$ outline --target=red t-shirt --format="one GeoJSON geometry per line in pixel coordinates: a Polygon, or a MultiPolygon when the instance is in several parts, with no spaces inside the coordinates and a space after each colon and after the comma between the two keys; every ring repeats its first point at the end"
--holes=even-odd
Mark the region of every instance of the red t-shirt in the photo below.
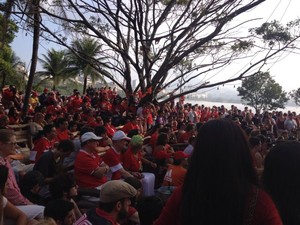
{"type": "Polygon", "coordinates": [[[121,164],[121,154],[116,152],[114,149],[110,148],[105,154],[103,157],[104,162],[109,166],[111,171],[112,171],[112,175],[111,180],[117,180],[121,179],[122,175],[120,171],[118,171],[124,167],[121,164]]]}
{"type": "Polygon", "coordinates": [[[181,166],[177,165],[170,165],[168,168],[164,178],[163,185],[164,186],[179,186],[183,184],[187,170],[181,166]]]}
{"type": "Polygon", "coordinates": [[[49,150],[53,148],[55,142],[54,140],[52,141],[49,140],[45,137],[41,137],[43,138],[37,139],[34,143],[34,148],[33,150],[37,152],[35,158],[36,159],[31,161],[35,162],[38,161],[41,156],[44,152],[49,150]]]}
{"type": "MultiPolygon", "coordinates": [[[[252,220],[252,225],[283,225],[279,214],[276,208],[274,203],[268,195],[268,194],[261,190],[259,190],[258,197],[254,214],[252,220]]],[[[176,189],[168,200],[159,218],[155,221],[154,225],[165,225],[167,224],[180,225],[181,215],[181,207],[177,207],[181,205],[182,193],[182,185],[176,189]]],[[[250,204],[250,192],[249,195],[246,199],[246,205],[250,204]]]]}
{"type": "Polygon", "coordinates": [[[178,143],[188,143],[189,140],[192,135],[192,133],[186,132],[182,134],[179,138],[178,143]]]}
{"type": "Polygon", "coordinates": [[[105,126],[107,133],[108,137],[112,138],[112,137],[116,131],[116,129],[113,125],[107,124],[105,126]]]}
{"type": "Polygon", "coordinates": [[[92,175],[92,174],[102,163],[103,162],[101,158],[98,154],[94,153],[89,153],[83,150],[80,150],[76,158],[74,166],[74,173],[76,180],[77,183],[79,187],[90,188],[94,188],[99,186],[103,184],[107,181],[107,178],[104,176],[100,179],[92,175]]]}
{"type": "Polygon", "coordinates": [[[124,125],[124,126],[121,130],[126,134],[128,134],[130,131],[135,129],[139,129],[138,125],[136,124],[131,123],[133,122],[129,122],[124,125]]]}
{"type": "Polygon", "coordinates": [[[131,171],[132,172],[141,172],[142,170],[142,155],[139,151],[136,156],[135,156],[130,148],[123,154],[122,158],[123,162],[123,167],[127,170],[131,171]]]}
{"type": "Polygon", "coordinates": [[[58,128],[56,129],[57,135],[57,139],[56,137],[57,141],[58,141],[70,139],[69,135],[69,131],[67,130],[62,131],[58,128]]]}

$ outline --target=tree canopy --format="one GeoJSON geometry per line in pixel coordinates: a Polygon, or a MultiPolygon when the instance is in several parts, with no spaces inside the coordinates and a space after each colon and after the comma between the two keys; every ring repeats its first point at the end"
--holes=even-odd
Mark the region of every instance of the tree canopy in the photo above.
{"type": "Polygon", "coordinates": [[[46,39],[54,42],[76,52],[71,42],[85,36],[89,36],[101,45],[101,55],[104,60],[84,58],[89,64],[105,77],[112,81],[129,95],[133,95],[140,89],[146,98],[150,100],[158,96],[166,101],[205,88],[214,86],[241,79],[247,76],[255,74],[273,57],[279,52],[293,47],[292,43],[300,37],[291,30],[299,26],[296,22],[283,26],[276,21],[265,23],[260,27],[247,31],[243,30],[243,26],[256,18],[240,21],[239,17],[261,4],[264,0],[225,0],[221,1],[177,0],[161,0],[155,1],[133,0],[129,1],[113,0],[59,0],[55,1],[43,1],[39,6],[41,30],[41,35],[46,39]],[[245,67],[237,68],[235,61],[248,58],[252,61],[245,67]],[[263,53],[255,60],[251,59],[259,52],[263,53]],[[219,79],[213,82],[211,78],[218,75],[219,79]],[[131,86],[136,78],[137,87],[131,86]],[[230,72],[223,73],[223,68],[230,72]],[[184,65],[179,70],[178,65],[184,65]]]}
{"type": "Polygon", "coordinates": [[[242,96],[242,102],[247,105],[252,106],[258,113],[262,110],[275,110],[278,108],[285,108],[285,103],[289,100],[288,95],[285,91],[283,91],[281,86],[277,83],[272,78],[268,72],[260,72],[255,75],[244,79],[243,78],[241,87],[238,87],[237,90],[239,92],[239,96],[242,96]]]}

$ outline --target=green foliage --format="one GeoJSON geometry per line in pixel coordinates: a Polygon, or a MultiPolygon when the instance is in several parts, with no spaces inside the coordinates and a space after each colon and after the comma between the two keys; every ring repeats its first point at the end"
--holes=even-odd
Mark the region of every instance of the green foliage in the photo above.
{"type": "Polygon", "coordinates": [[[275,42],[286,43],[291,40],[292,36],[289,31],[289,28],[287,27],[282,26],[278,21],[273,21],[271,22],[267,22],[263,23],[261,27],[255,28],[250,30],[251,32],[256,34],[262,37],[264,41],[265,42],[269,44],[271,46],[275,44],[275,42]]]}
{"type": "Polygon", "coordinates": [[[289,93],[291,98],[292,98],[297,106],[300,106],[300,88],[296,89],[298,90],[293,90],[293,91],[289,93]]]}
{"type": "Polygon", "coordinates": [[[250,106],[254,107],[257,112],[261,110],[275,110],[278,108],[284,108],[285,103],[289,100],[286,92],[282,90],[282,87],[272,79],[268,72],[262,73],[264,72],[260,72],[255,75],[244,79],[242,82],[242,86],[237,88],[239,94],[237,95],[242,96],[242,102],[250,106]]]}
{"type": "Polygon", "coordinates": [[[2,14],[0,14],[0,39],[3,43],[3,40],[6,44],[10,44],[13,40],[15,38],[15,34],[18,32],[18,28],[16,24],[13,21],[9,20],[7,22],[7,28],[6,32],[7,33],[3,32],[4,26],[4,18],[2,14]]]}
{"type": "Polygon", "coordinates": [[[252,41],[248,41],[238,40],[231,46],[231,48],[233,51],[237,51],[241,52],[242,51],[246,51],[250,50],[253,46],[253,42],[252,41]]]}
{"type": "Polygon", "coordinates": [[[70,78],[76,77],[75,76],[77,71],[76,68],[70,66],[70,61],[68,57],[67,56],[66,51],[57,51],[53,49],[51,49],[47,52],[47,56],[43,54],[44,59],[39,59],[39,60],[42,64],[44,71],[40,71],[36,72],[36,76],[42,77],[46,80],[52,80],[53,84],[53,89],[57,89],[55,88],[62,82],[70,78]]]}
{"type": "Polygon", "coordinates": [[[84,78],[84,82],[83,93],[85,93],[87,82],[87,78],[90,77],[93,83],[94,81],[100,80],[104,81],[106,83],[101,73],[94,68],[91,64],[96,63],[97,63],[98,60],[101,61],[101,58],[99,58],[100,50],[101,50],[101,46],[96,40],[89,37],[85,38],[72,41],[72,48],[74,52],[70,51],[69,54],[70,60],[70,64],[77,68],[77,74],[82,74],[84,78]]]}

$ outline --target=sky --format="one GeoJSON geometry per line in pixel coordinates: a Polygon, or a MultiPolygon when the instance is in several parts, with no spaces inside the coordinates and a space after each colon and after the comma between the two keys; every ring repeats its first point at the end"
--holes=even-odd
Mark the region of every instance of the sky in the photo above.
{"type": "MultiPolygon", "coordinates": [[[[246,18],[245,19],[253,17],[262,18],[255,24],[252,23],[249,27],[255,27],[264,22],[269,21],[269,22],[275,19],[279,21],[285,25],[288,21],[300,18],[300,0],[267,0],[251,11],[245,14],[240,19],[246,18]]],[[[300,54],[281,54],[280,57],[268,65],[270,74],[272,75],[276,82],[280,84],[284,90],[288,92],[292,90],[300,88],[300,54]]],[[[12,48],[21,59],[21,60],[25,62],[28,70],[29,70],[31,56],[32,38],[31,34],[20,31],[12,44],[12,48]]],[[[54,46],[44,41],[41,41],[39,51],[39,55],[46,54],[47,50],[54,46]]],[[[240,82],[236,82],[233,84],[229,84],[225,86],[236,86],[240,84],[240,82]]],[[[298,41],[297,45],[300,49],[300,44],[298,41]]],[[[38,71],[42,68],[38,65],[38,71]]]]}

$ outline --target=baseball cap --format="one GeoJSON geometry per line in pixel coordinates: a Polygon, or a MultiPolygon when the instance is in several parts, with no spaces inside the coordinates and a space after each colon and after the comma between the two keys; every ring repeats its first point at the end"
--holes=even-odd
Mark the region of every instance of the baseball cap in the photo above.
{"type": "Polygon", "coordinates": [[[84,133],[81,137],[81,142],[83,143],[90,140],[99,140],[103,138],[101,137],[96,136],[93,132],[88,132],[84,133]]]}
{"type": "Polygon", "coordinates": [[[137,192],[136,189],[129,184],[121,180],[113,180],[107,182],[101,186],[100,195],[100,202],[105,203],[110,203],[115,202],[122,199],[126,198],[130,198],[136,196],[137,192]]]}
{"type": "Polygon", "coordinates": [[[184,159],[189,157],[190,156],[182,151],[176,151],[174,154],[174,159],[177,160],[184,159]]]}
{"type": "Polygon", "coordinates": [[[122,131],[116,131],[113,136],[112,139],[113,141],[117,141],[125,139],[127,140],[131,140],[131,138],[127,137],[127,135],[122,131]]]}
{"type": "Polygon", "coordinates": [[[133,145],[142,145],[144,140],[142,136],[140,135],[136,135],[132,136],[132,137],[130,141],[130,144],[133,145]]]}

